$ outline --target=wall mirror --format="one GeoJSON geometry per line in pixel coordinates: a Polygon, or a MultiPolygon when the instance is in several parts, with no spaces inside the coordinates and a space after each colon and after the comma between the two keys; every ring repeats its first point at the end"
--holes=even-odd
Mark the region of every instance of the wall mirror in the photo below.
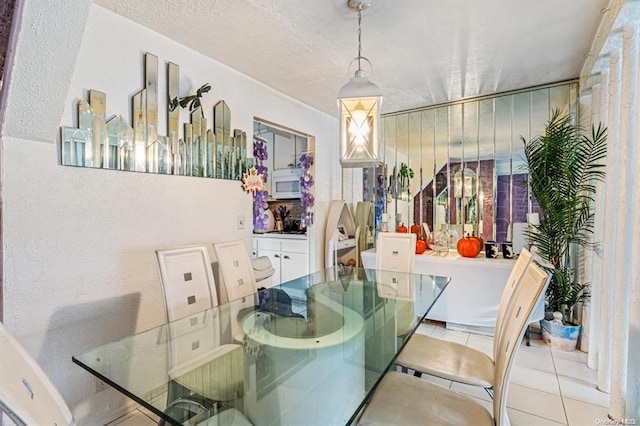
{"type": "Polygon", "coordinates": [[[571,81],[441,105],[382,115],[384,162],[380,167],[368,169],[343,169],[343,195],[348,202],[369,201],[374,202],[376,227],[379,231],[383,213],[388,215],[390,231],[400,224],[426,223],[433,232],[446,228],[454,238],[473,233],[483,236],[484,240],[511,241],[518,250],[524,243],[521,233],[526,225],[526,214],[537,209],[536,202],[529,197],[523,147],[521,136],[528,140],[544,131],[552,110],[557,108],[566,113],[577,114],[578,82],[571,81]]]}

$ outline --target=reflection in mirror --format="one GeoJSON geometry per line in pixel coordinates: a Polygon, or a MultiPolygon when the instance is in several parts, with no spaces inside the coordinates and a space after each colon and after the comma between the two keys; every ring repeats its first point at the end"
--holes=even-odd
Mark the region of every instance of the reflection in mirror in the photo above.
{"type": "MultiPolygon", "coordinates": [[[[180,156],[179,149],[179,109],[177,108],[167,108],[167,136],[171,148],[169,152],[173,153],[169,162],[175,169],[169,173],[183,174],[183,172],[179,172],[177,171],[184,167],[183,160],[180,156]]],[[[167,65],[167,91],[169,100],[177,99],[180,97],[179,88],[179,67],[177,64],[169,62],[167,65]]]]}
{"type": "Polygon", "coordinates": [[[480,235],[486,240],[513,241],[515,249],[519,250],[525,243],[521,233],[526,225],[526,213],[538,211],[537,203],[529,196],[521,136],[527,140],[542,133],[552,110],[557,108],[566,113],[577,114],[577,82],[571,81],[404,112],[386,114],[382,117],[383,137],[383,163],[380,167],[363,170],[358,177],[355,169],[343,170],[344,200],[354,203],[368,197],[375,200],[375,214],[376,230],[380,230],[383,218],[389,218],[389,230],[393,230],[401,223],[408,225],[425,223],[434,234],[443,229],[453,235],[452,244],[465,233],[480,235]],[[385,191],[378,193],[382,186],[377,183],[382,181],[385,191]],[[362,191],[350,188],[358,188],[362,181],[362,191]]]}
{"type": "Polygon", "coordinates": [[[107,122],[107,135],[109,147],[114,146],[117,148],[117,156],[111,156],[117,158],[113,168],[124,170],[133,171],[135,164],[133,138],[133,130],[121,116],[117,116],[107,122]]]}

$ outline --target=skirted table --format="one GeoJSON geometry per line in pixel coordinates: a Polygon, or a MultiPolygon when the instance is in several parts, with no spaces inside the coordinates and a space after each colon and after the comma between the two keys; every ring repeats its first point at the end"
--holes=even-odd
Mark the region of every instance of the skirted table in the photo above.
{"type": "MultiPolygon", "coordinates": [[[[515,263],[515,259],[491,259],[484,257],[484,252],[475,258],[463,258],[454,250],[450,250],[447,256],[435,256],[431,250],[415,257],[414,274],[440,275],[449,276],[451,280],[446,290],[427,315],[428,319],[446,322],[448,328],[474,332],[493,336],[498,307],[506,282],[515,263]]],[[[369,269],[375,269],[375,249],[370,249],[361,253],[363,267],[369,269]]],[[[531,318],[535,320],[544,318],[544,306],[541,302],[534,312],[531,318]]]]}

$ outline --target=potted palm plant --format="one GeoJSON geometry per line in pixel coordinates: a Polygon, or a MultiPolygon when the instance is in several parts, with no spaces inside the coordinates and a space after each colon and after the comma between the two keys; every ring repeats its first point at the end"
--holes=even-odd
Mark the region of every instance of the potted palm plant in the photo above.
{"type": "Polygon", "coordinates": [[[527,142],[524,138],[526,163],[528,169],[530,190],[540,206],[543,213],[539,225],[529,227],[525,235],[552,275],[546,294],[546,300],[549,310],[554,311],[554,320],[542,320],[541,325],[544,340],[553,347],[564,350],[575,350],[580,324],[572,324],[576,304],[589,298],[589,284],[579,282],[576,273],[575,254],[578,247],[593,249],[595,244],[591,238],[594,225],[594,214],[592,206],[596,190],[595,182],[604,179],[605,174],[603,160],[606,155],[607,129],[600,124],[596,129],[593,125],[590,135],[585,135],[582,128],[574,122],[574,116],[560,114],[559,110],[554,110],[543,135],[535,137],[527,142]]]}

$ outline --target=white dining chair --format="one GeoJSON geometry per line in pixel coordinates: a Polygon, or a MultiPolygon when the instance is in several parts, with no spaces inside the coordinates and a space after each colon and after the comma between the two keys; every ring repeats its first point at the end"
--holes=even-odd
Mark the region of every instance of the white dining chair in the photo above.
{"type": "Polygon", "coordinates": [[[252,262],[248,252],[242,240],[236,240],[216,243],[213,246],[218,265],[226,291],[229,302],[230,301],[246,297],[253,296],[257,291],[256,281],[252,262]]]}
{"type": "Polygon", "coordinates": [[[494,337],[493,357],[479,350],[453,342],[422,334],[414,334],[397,358],[396,363],[402,367],[412,369],[418,377],[423,373],[474,386],[479,386],[483,388],[492,396],[494,365],[501,334],[505,324],[505,314],[511,303],[516,290],[521,282],[527,267],[531,264],[532,254],[524,248],[515,264],[505,285],[497,313],[494,337]]]}
{"type": "Polygon", "coordinates": [[[365,426],[399,424],[410,426],[415,425],[435,424],[440,425],[506,426],[510,424],[506,409],[510,372],[531,314],[549,279],[549,275],[533,262],[527,268],[521,284],[517,286],[511,304],[507,307],[502,335],[503,338],[499,341],[495,368],[493,372],[494,394],[492,414],[473,399],[436,384],[405,374],[392,371],[386,374],[375,391],[357,424],[365,426]]]}
{"type": "Polygon", "coordinates": [[[167,320],[170,322],[211,308],[218,305],[218,300],[214,278],[207,246],[202,244],[184,247],[156,250],[157,261],[164,298],[167,320]]]}
{"type": "MultiPolygon", "coordinates": [[[[215,403],[236,400],[244,394],[244,348],[237,344],[225,344],[221,343],[220,316],[225,314],[219,309],[211,309],[218,306],[216,287],[207,246],[203,245],[190,246],[156,251],[168,322],[170,377],[172,381],[168,398],[174,404],[182,404],[195,398],[204,398],[215,403]]],[[[172,405],[167,409],[175,409],[172,405]]]]}
{"type": "Polygon", "coordinates": [[[244,244],[241,240],[214,243],[213,246],[224,288],[228,299],[232,303],[228,304],[232,338],[238,342],[244,342],[245,335],[242,329],[242,321],[245,316],[245,312],[250,312],[257,304],[256,296],[257,286],[252,261],[244,244]]]}
{"type": "Polygon", "coordinates": [[[73,418],[70,410],[59,392],[36,361],[23,347],[14,336],[10,334],[2,322],[0,323],[0,411],[4,412],[9,418],[18,425],[73,425],[73,418]]]}
{"type": "MultiPolygon", "coordinates": [[[[382,232],[378,234],[376,245],[376,282],[384,283],[387,285],[392,285],[398,288],[413,288],[413,272],[415,261],[415,257],[416,235],[412,233],[396,233],[382,232]]],[[[397,300],[397,335],[402,336],[408,333],[411,329],[416,319],[413,303],[410,301],[397,300]]]]}

